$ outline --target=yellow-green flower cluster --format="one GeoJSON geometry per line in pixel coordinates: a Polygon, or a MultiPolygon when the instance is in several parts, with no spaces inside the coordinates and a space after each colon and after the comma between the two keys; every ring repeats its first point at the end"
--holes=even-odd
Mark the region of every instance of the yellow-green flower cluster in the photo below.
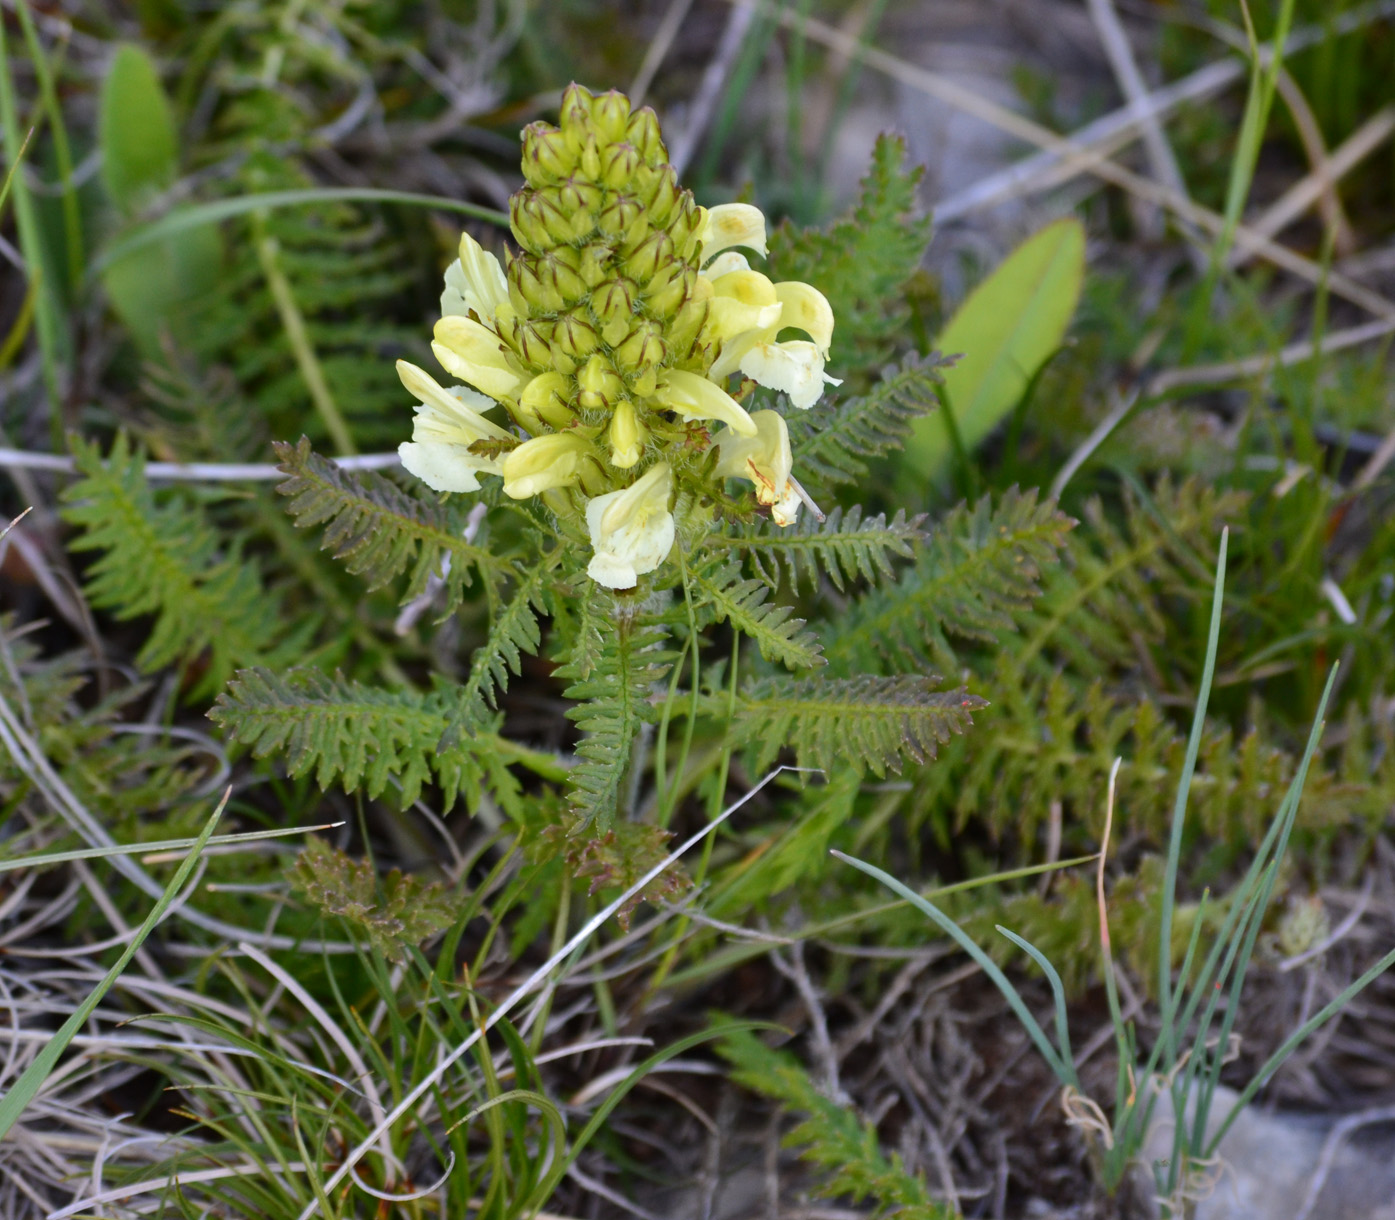
{"type": "Polygon", "coordinates": [[[651,109],[634,112],[619,92],[594,95],[574,84],[563,95],[559,127],[534,122],[523,133],[524,186],[511,200],[511,231],[519,247],[504,267],[467,234],[448,272],[432,349],[444,370],[466,385],[443,387],[421,368],[399,361],[401,381],[419,402],[413,439],[399,449],[405,467],[438,491],[475,491],[481,474],[501,476],[505,493],[519,499],[543,494],[555,513],[584,523],[593,547],[589,575],[609,588],[630,588],[665,561],[677,536],[671,506],[678,487],[700,482],[716,448],[715,476],[746,478],[779,525],[794,522],[800,497],[783,416],[771,410],[749,413],[727,389],[734,376],[784,392],[794,408],[810,408],[833,379],[823,373],[834,327],[827,299],[806,283],[774,283],[751,267],[739,248],[765,255],[765,221],[758,209],[741,203],[702,209],[678,183],[651,109]],[[486,418],[495,405],[503,406],[512,428],[486,418]],[[789,328],[808,339],[777,340],[789,328]]]}

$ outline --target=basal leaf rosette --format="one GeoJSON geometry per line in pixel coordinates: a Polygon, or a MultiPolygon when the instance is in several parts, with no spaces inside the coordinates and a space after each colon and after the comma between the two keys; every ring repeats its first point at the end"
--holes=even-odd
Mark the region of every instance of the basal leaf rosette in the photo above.
{"type": "Polygon", "coordinates": [[[634,112],[618,91],[595,95],[574,84],[563,94],[559,127],[536,122],[523,131],[523,188],[510,199],[511,232],[519,247],[503,265],[467,234],[447,274],[432,349],[443,370],[463,385],[443,386],[422,368],[399,360],[402,382],[418,401],[413,439],[399,447],[404,466],[436,491],[479,491],[481,476],[501,477],[505,493],[517,499],[542,496],[561,522],[590,537],[589,575],[611,589],[628,589],[665,564],[681,531],[675,528],[673,505],[711,516],[713,495],[726,477],[749,480],[757,501],[782,526],[794,523],[802,493],[793,476],[785,419],[775,410],[748,411],[742,404],[757,384],[779,391],[796,410],[812,407],[832,379],[824,371],[834,328],[832,309],[817,288],[798,282],[775,283],[751,266],[746,253],[765,256],[765,219],[757,208],[741,202],[703,209],[679,184],[651,109],[634,112]]]}

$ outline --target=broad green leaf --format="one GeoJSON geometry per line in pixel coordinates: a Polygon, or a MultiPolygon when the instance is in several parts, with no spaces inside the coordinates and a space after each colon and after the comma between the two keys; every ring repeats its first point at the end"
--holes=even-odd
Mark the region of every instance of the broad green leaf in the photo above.
{"type": "MultiPolygon", "coordinates": [[[[946,355],[961,354],[957,363],[943,369],[943,392],[966,451],[978,446],[1020,401],[1034,376],[1062,342],[1078,302],[1084,275],[1084,231],[1078,220],[1067,218],[1049,224],[1017,247],[998,268],[971,293],[945,327],[935,346],[946,355]]],[[[917,419],[907,449],[908,467],[920,476],[937,474],[946,468],[955,449],[942,412],[917,419]]]]}
{"type": "Polygon", "coordinates": [[[104,185],[111,201],[123,213],[130,214],[175,182],[178,166],[177,136],[172,112],[151,57],[138,46],[127,44],[118,48],[101,91],[99,106],[99,137],[104,185]]]}
{"type": "Polygon", "coordinates": [[[158,355],[161,335],[168,328],[178,339],[187,325],[187,307],[205,298],[215,287],[223,260],[223,243],[218,230],[209,226],[180,231],[140,250],[130,252],[109,263],[102,272],[102,284],[110,304],[146,356],[158,355]]]}

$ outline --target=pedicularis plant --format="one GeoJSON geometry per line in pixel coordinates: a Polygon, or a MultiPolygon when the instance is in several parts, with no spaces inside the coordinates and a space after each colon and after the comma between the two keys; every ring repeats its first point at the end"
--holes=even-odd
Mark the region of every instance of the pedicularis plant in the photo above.
{"type": "MultiPolygon", "coordinates": [[[[777,230],[768,253],[765,217],[748,203],[702,208],[678,182],[652,111],[572,85],[563,96],[558,127],[536,122],[522,133],[523,186],[511,201],[512,249],[502,261],[466,234],[448,271],[431,349],[453,385],[404,360],[397,371],[417,404],[412,438],[399,449],[409,482],[346,473],[302,443],[280,447],[291,511],[301,526],[325,525],[325,545],[376,586],[410,572],[404,601],[435,595],[443,618],[466,606],[474,630],[482,599],[488,627],[462,682],[438,675],[432,692],[372,689],[320,671],[242,670],[214,715],[258,753],[286,749],[292,768],[379,794],[392,784],[407,804],[433,779],[449,807],[462,795],[472,811],[487,796],[537,842],[602,884],[628,880],[655,858],[679,801],[706,780],[710,808],[720,806],[731,750],[749,744],[753,769],[766,767],[787,744],[804,765],[878,774],[931,756],[980,701],[962,691],[941,691],[919,662],[886,675],[844,662],[829,669],[820,643],[790,602],[847,613],[860,586],[887,580],[923,537],[920,520],[843,510],[826,497],[869,474],[868,459],[900,445],[914,417],[934,407],[935,359],[911,355],[887,367],[906,317],[905,295],[929,233],[912,214],[915,182],[896,140],[881,140],[853,217],[825,231],[777,230]],[[526,652],[553,659],[581,737],[574,755],[548,755],[512,739],[497,699],[526,652]],[[865,393],[833,402],[826,363],[865,393]],[[516,764],[543,777],[523,799],[516,764]],[[835,345],[836,312],[847,316],[846,339],[835,345]],[[697,725],[714,751],[692,751],[697,725]],[[775,262],[800,276],[781,281],[775,262]]],[[[1037,571],[1029,555],[954,597],[965,618],[1019,595],[1037,571]]],[[[1031,497],[1017,497],[1009,511],[1040,517],[1031,497]]]]}

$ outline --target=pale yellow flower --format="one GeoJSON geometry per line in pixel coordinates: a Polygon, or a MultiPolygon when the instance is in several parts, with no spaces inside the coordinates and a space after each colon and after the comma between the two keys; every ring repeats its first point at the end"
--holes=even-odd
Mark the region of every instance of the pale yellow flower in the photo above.
{"type": "Polygon", "coordinates": [[[751,413],[757,434],[747,437],[724,429],[715,442],[718,454],[715,471],[719,476],[749,479],[754,484],[758,502],[771,508],[772,519],[781,527],[789,526],[796,520],[800,499],[792,478],[793,459],[785,419],[772,409],[751,413]]]}
{"type": "Polygon", "coordinates": [[[573,430],[542,435],[522,443],[505,455],[501,465],[505,493],[516,499],[524,499],[550,489],[574,485],[581,480],[585,462],[598,460],[599,455],[592,444],[573,430]]]}
{"type": "Polygon", "coordinates": [[[396,367],[403,386],[418,399],[412,441],[401,444],[398,451],[404,467],[434,490],[444,492],[463,492],[479,490],[478,473],[502,473],[498,460],[471,453],[468,447],[483,439],[510,439],[509,433],[482,415],[497,404],[465,387],[442,388],[428,373],[407,361],[399,360],[396,367]]]}
{"type": "Polygon", "coordinates": [[[441,312],[443,316],[467,316],[472,312],[486,325],[493,324],[498,306],[508,303],[507,282],[498,258],[485,250],[468,234],[462,234],[458,257],[445,272],[445,288],[441,297],[441,312]]]}
{"type": "Polygon", "coordinates": [[[741,405],[714,382],[695,373],[679,370],[666,370],[660,375],[654,396],[662,405],[688,420],[714,420],[728,424],[735,432],[744,435],[754,435],[754,426],[749,415],[741,405]]]}
{"type": "Polygon", "coordinates": [[[675,523],[668,506],[672,490],[672,473],[668,464],[660,461],[630,487],[593,498],[587,503],[586,516],[594,554],[587,570],[592,579],[610,589],[626,589],[635,586],[639,576],[657,568],[667,556],[675,541],[675,523]]]}
{"type": "Polygon", "coordinates": [[[721,346],[708,375],[719,382],[737,371],[759,384],[786,394],[794,407],[807,410],[817,402],[826,384],[842,384],[823,372],[830,349],[834,324],[833,310],[821,292],[799,281],[775,282],[750,268],[743,254],[727,249],[700,272],[710,291],[707,335],[721,346]],[[811,339],[776,342],[777,334],[786,329],[801,330],[811,339]]]}
{"type": "Polygon", "coordinates": [[[432,350],[445,370],[493,399],[516,396],[525,381],[506,358],[504,346],[496,333],[480,323],[458,314],[441,318],[435,325],[432,350]]]}
{"type": "Polygon", "coordinates": [[[739,246],[748,248],[763,256],[767,253],[766,242],[765,218],[758,208],[745,203],[730,203],[705,209],[703,225],[699,231],[699,241],[702,263],[728,248],[739,246]]]}

